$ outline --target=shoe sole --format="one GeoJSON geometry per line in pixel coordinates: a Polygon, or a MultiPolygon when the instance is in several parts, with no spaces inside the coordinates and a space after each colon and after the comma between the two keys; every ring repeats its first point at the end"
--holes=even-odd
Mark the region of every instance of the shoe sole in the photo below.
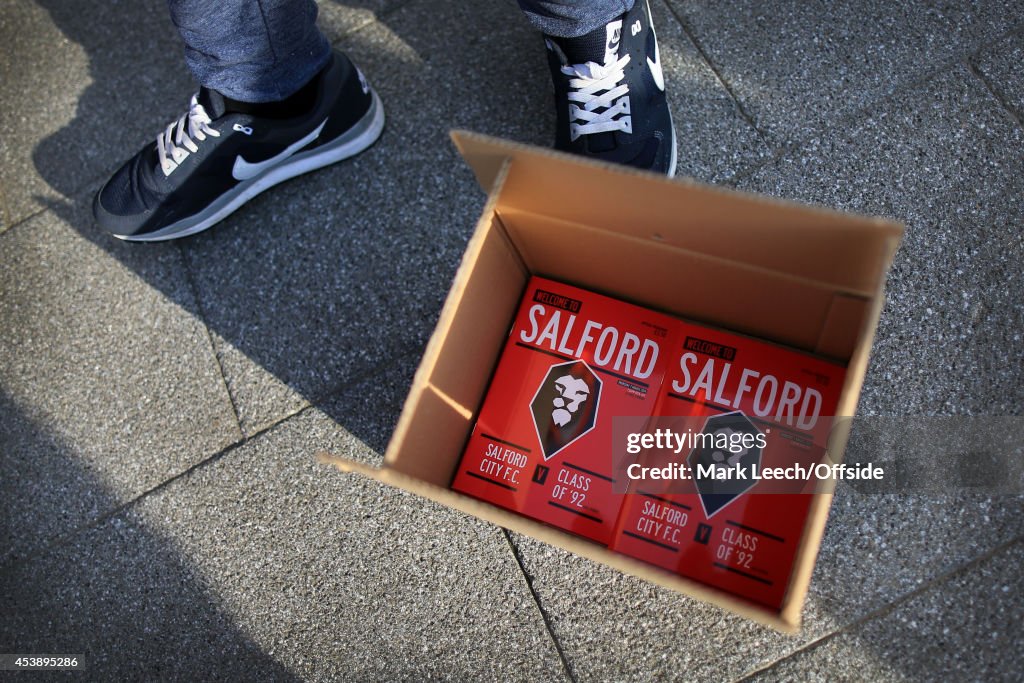
{"type": "Polygon", "coordinates": [[[677,141],[674,123],[671,113],[669,111],[670,129],[672,134],[671,137],[671,151],[669,168],[666,174],[668,178],[674,178],[675,176],[677,163],[677,141]]]}
{"type": "Polygon", "coordinates": [[[385,121],[384,109],[376,92],[372,91],[372,101],[370,109],[353,127],[329,143],[306,152],[299,152],[282,163],[249,180],[240,183],[219,197],[200,212],[153,232],[142,235],[115,236],[126,241],[164,241],[198,233],[215,225],[260,193],[284,181],[357,155],[372,145],[382,133],[385,121]]]}

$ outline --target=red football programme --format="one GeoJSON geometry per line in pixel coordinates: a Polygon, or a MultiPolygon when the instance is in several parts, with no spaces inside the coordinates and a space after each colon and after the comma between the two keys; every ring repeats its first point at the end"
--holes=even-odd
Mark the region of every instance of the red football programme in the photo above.
{"type": "Polygon", "coordinates": [[[614,493],[612,419],[618,416],[652,416],[664,374],[669,349],[667,341],[677,321],[667,316],[547,279],[531,278],[482,408],[452,484],[453,489],[604,544],[609,544],[624,496],[614,493]]]}
{"type": "MultiPolygon", "coordinates": [[[[685,473],[676,479],[632,478],[610,548],[777,610],[784,601],[809,512],[815,481],[796,478],[822,461],[845,376],[845,367],[813,356],[754,339],[681,321],[675,332],[667,370],[655,411],[658,417],[650,422],[645,433],[659,442],[633,459],[654,470],[685,473]],[[769,470],[787,474],[790,478],[764,479],[762,475],[769,470]]],[[[635,465],[634,476],[644,472],[635,465]]]]}

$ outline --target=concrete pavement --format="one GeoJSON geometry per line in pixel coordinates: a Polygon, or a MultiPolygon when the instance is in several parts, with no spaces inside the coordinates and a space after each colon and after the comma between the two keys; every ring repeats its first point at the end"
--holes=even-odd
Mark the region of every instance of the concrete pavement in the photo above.
{"type": "MultiPolygon", "coordinates": [[[[363,155],[267,192],[209,232],[169,244],[127,245],[97,232],[88,211],[92,193],[111,171],[181,112],[193,90],[165,6],[156,0],[7,0],[0,19],[0,328],[0,652],[84,652],[90,679],[421,680],[644,680],[1017,678],[1024,669],[1022,554],[1024,503],[1018,496],[869,496],[839,488],[798,636],[786,636],[536,542],[313,462],[319,448],[378,462],[484,198],[446,136],[455,126],[542,145],[552,140],[554,123],[543,45],[511,2],[321,1],[324,32],[357,60],[381,94],[389,119],[383,138],[363,155]]],[[[860,408],[865,415],[1022,414],[1024,249],[1020,204],[1024,191],[1024,7],[1019,3],[836,3],[651,0],[680,143],[679,174],[729,186],[898,219],[906,223],[860,408]]]]}

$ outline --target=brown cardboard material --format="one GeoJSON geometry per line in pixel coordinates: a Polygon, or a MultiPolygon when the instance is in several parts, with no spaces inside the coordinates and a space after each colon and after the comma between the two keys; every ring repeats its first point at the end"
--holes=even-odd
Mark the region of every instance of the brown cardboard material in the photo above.
{"type": "MultiPolygon", "coordinates": [[[[902,226],[880,219],[849,215],[634,171],[470,133],[456,132],[452,137],[489,196],[416,375],[380,469],[323,454],[321,459],[347,471],[354,471],[688,595],[704,600],[787,632],[796,631],[831,501],[830,494],[815,495],[788,594],[780,610],[769,610],[610,551],[598,545],[448,489],[469,436],[529,275],[540,275],[678,316],[769,340],[846,363],[848,368],[836,415],[854,415],[883,301],[885,278],[902,234],[902,226]]],[[[847,435],[835,440],[841,453],[847,435]]]]}

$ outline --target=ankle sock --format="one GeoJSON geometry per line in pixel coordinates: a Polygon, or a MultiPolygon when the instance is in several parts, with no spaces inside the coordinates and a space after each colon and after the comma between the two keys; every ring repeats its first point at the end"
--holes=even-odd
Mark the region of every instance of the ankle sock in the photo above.
{"type": "Polygon", "coordinates": [[[287,98],[277,101],[261,103],[249,103],[231,99],[214,90],[204,87],[200,88],[198,100],[213,120],[227,113],[242,113],[263,118],[284,119],[295,117],[310,111],[314,106],[322,77],[327,66],[316,74],[309,82],[287,98]]]}

